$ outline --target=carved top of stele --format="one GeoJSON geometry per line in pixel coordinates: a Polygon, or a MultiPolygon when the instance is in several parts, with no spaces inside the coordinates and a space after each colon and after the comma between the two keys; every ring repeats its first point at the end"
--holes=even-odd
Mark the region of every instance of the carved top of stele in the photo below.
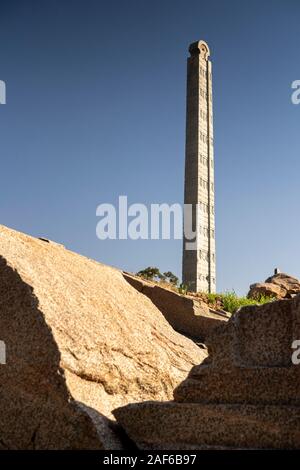
{"type": "Polygon", "coordinates": [[[210,50],[208,45],[204,40],[200,40],[191,44],[189,47],[189,51],[191,55],[191,56],[198,55],[199,55],[206,60],[208,60],[210,55],[210,50]]]}

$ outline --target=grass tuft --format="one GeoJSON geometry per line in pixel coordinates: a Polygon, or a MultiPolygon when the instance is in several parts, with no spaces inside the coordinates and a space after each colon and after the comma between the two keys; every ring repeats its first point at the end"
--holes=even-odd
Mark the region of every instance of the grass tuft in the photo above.
{"type": "Polygon", "coordinates": [[[200,296],[204,301],[206,301],[211,308],[220,309],[220,308],[232,314],[236,312],[240,307],[251,305],[260,305],[268,303],[274,301],[274,297],[265,296],[261,296],[257,299],[250,299],[246,297],[240,297],[233,291],[219,294],[213,293],[201,293],[200,296]]]}

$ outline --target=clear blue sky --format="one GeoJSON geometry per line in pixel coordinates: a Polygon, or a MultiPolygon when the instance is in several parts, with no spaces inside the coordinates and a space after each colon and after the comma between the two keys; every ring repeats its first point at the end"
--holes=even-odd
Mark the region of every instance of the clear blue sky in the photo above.
{"type": "Polygon", "coordinates": [[[181,274],[181,241],[99,241],[96,237],[96,206],[103,202],[116,202],[119,194],[128,194],[129,203],[183,202],[186,63],[189,42],[204,38],[209,44],[212,52],[214,91],[218,291],[233,289],[240,293],[246,292],[250,283],[265,279],[276,266],[300,278],[299,229],[300,107],[291,104],[291,82],[300,78],[299,58],[300,4],[298,0],[241,1],[229,0],[194,1],[156,0],[103,1],[97,0],[0,0],[0,79],[7,83],[7,104],[0,107],[1,190],[0,223],[37,236],[45,236],[94,259],[132,271],[152,265],[181,274]]]}

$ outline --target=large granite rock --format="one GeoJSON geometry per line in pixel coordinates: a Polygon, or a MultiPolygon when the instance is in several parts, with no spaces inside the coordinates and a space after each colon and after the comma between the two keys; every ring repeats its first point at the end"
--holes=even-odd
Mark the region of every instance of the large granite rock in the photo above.
{"type": "Polygon", "coordinates": [[[120,271],[100,264],[66,250],[61,246],[45,240],[39,240],[0,226],[0,339],[6,343],[7,363],[0,366],[0,448],[19,449],[122,448],[123,443],[116,425],[109,420],[113,408],[133,401],[152,400],[167,400],[171,398],[173,388],[184,379],[191,366],[202,360],[206,354],[192,342],[174,331],[160,312],[147,297],[139,293],[125,281],[120,271]]]}
{"type": "Polygon", "coordinates": [[[249,298],[258,299],[262,296],[269,296],[278,299],[291,298],[296,295],[300,293],[300,281],[297,279],[284,273],[277,273],[267,279],[264,283],[260,283],[252,284],[249,291],[248,296],[249,298]]]}
{"type": "Polygon", "coordinates": [[[171,326],[177,331],[192,338],[197,341],[205,342],[209,335],[218,327],[229,319],[231,315],[210,309],[203,301],[194,297],[185,295],[181,295],[169,289],[160,286],[154,283],[132,275],[128,273],[123,273],[125,279],[134,287],[149,298],[162,313],[171,326]]]}
{"type": "Polygon", "coordinates": [[[265,282],[275,284],[279,286],[287,291],[286,297],[290,297],[299,293],[300,293],[300,282],[298,279],[284,273],[277,273],[267,279],[265,282]]]}
{"type": "Polygon", "coordinates": [[[132,404],[114,411],[117,420],[140,448],[154,449],[241,448],[300,448],[300,366],[292,363],[292,342],[300,338],[300,295],[293,299],[277,301],[261,306],[244,307],[235,314],[228,323],[218,329],[210,336],[208,344],[209,357],[200,364],[192,369],[188,377],[175,389],[173,402],[148,402],[141,404],[132,404]]]}

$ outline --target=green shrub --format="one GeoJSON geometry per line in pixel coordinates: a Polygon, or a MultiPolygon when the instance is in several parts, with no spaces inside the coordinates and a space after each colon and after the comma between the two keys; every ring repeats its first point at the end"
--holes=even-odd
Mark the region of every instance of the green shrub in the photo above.
{"type": "Polygon", "coordinates": [[[139,271],[136,275],[144,278],[144,279],[156,281],[163,280],[165,279],[165,277],[160,271],[157,267],[148,267],[143,270],[139,271]]]}
{"type": "Polygon", "coordinates": [[[164,278],[170,283],[175,286],[177,286],[179,280],[177,276],[172,273],[173,272],[168,271],[168,272],[163,273],[164,278]]]}
{"type": "Polygon", "coordinates": [[[249,305],[261,305],[272,301],[275,299],[272,297],[262,296],[256,300],[245,297],[238,297],[234,291],[230,292],[226,292],[222,294],[216,295],[218,294],[208,294],[209,297],[212,296],[211,298],[214,299],[218,298],[221,302],[224,310],[230,313],[234,313],[241,307],[249,305]]]}
{"type": "Polygon", "coordinates": [[[188,287],[185,284],[181,283],[178,289],[178,292],[183,295],[186,295],[188,291],[188,287]]]}

